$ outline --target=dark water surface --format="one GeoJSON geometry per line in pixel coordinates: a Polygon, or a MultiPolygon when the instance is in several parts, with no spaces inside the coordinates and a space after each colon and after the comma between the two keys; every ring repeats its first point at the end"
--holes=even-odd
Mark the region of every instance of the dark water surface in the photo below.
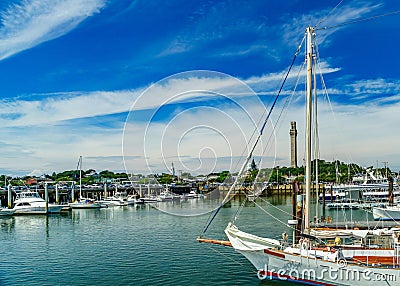
{"type": "MultiPolygon", "coordinates": [[[[7,218],[0,218],[1,227],[0,232],[1,253],[0,270],[0,285],[290,285],[281,282],[259,281],[254,268],[246,259],[231,248],[217,245],[201,244],[196,241],[210,214],[189,217],[168,214],[147,206],[129,206],[95,210],[75,210],[64,215],[40,216],[18,216],[7,218]]],[[[279,238],[291,213],[291,197],[272,197],[267,201],[262,200],[246,204],[236,222],[241,229],[262,236],[279,238]]],[[[222,209],[208,231],[206,237],[224,239],[223,230],[236,213],[241,201],[237,200],[230,203],[222,209]]],[[[352,214],[365,219],[365,214],[360,211],[352,214]]],[[[196,207],[197,202],[192,202],[190,207],[196,207]]],[[[198,205],[204,205],[204,201],[198,201],[198,205]]],[[[171,210],[176,206],[170,205],[171,210]]]]}

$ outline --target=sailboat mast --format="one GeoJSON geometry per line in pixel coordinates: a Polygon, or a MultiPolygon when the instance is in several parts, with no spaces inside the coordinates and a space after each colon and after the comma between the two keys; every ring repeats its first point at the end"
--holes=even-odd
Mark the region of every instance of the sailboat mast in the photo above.
{"type": "Polygon", "coordinates": [[[310,226],[310,207],[311,185],[311,132],[312,110],[312,82],[313,66],[312,62],[313,58],[312,45],[312,40],[313,28],[307,27],[306,31],[307,35],[307,48],[306,55],[307,65],[307,69],[306,92],[307,90],[306,99],[306,175],[305,173],[306,179],[305,204],[304,213],[304,219],[305,221],[304,226],[304,230],[307,234],[310,226]]]}
{"type": "Polygon", "coordinates": [[[80,198],[82,198],[82,157],[81,155],[79,159],[80,171],[80,186],[79,184],[80,192],[80,198]]]}

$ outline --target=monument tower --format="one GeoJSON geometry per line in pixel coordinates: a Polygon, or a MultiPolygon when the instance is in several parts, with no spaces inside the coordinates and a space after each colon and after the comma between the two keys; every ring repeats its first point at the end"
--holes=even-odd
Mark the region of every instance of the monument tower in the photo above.
{"type": "Polygon", "coordinates": [[[290,135],[291,145],[291,167],[297,168],[297,134],[296,123],[297,122],[293,121],[291,123],[290,135]]]}

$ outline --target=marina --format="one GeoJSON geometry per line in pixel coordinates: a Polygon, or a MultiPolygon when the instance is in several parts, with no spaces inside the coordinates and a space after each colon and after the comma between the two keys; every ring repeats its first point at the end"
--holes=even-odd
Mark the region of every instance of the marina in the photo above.
{"type": "MultiPolygon", "coordinates": [[[[3,252],[3,258],[0,264],[0,285],[58,285],[67,283],[75,285],[94,285],[93,281],[101,285],[218,285],[240,285],[289,285],[283,282],[260,281],[251,264],[244,258],[229,247],[218,245],[207,246],[196,242],[196,238],[201,231],[206,215],[192,217],[171,215],[147,205],[90,210],[82,209],[56,215],[44,216],[20,216],[0,218],[1,228],[0,238],[3,252]],[[214,273],[205,280],[204,272],[214,273]]],[[[282,230],[276,220],[264,213],[252,203],[247,203],[238,224],[247,229],[251,229],[261,235],[267,233],[280,241],[282,230]],[[258,218],[263,216],[266,218],[261,225],[258,218]]],[[[258,198],[255,202],[269,210],[272,215],[283,220],[290,219],[291,204],[291,196],[273,196],[268,198],[258,198]]],[[[224,239],[219,232],[235,214],[239,206],[243,203],[244,197],[238,197],[231,200],[227,206],[221,210],[220,215],[209,232],[222,240],[224,239]]],[[[211,201],[195,199],[194,204],[177,207],[186,209],[189,213],[192,208],[202,207],[203,202],[212,205],[211,201]]],[[[366,212],[354,209],[353,214],[355,221],[366,223],[366,212]]],[[[334,220],[341,217],[331,210],[326,211],[334,220]]],[[[372,215],[368,213],[369,225],[374,228],[372,215]]],[[[347,223],[342,222],[343,226],[352,226],[347,223]]],[[[172,206],[173,202],[163,202],[172,206]]],[[[396,222],[389,225],[396,226],[396,222]]]]}
{"type": "Polygon", "coordinates": [[[227,286],[287,286],[295,284],[321,286],[400,286],[400,158],[397,126],[400,121],[400,75],[398,51],[400,6],[396,1],[349,0],[305,1],[144,1],[122,0],[11,0],[0,3],[0,157],[0,241],[2,253],[0,264],[0,286],[82,285],[227,286]]]}
{"type": "MultiPolygon", "coordinates": [[[[167,214],[149,206],[144,205],[92,210],[75,210],[61,215],[0,217],[1,229],[0,237],[3,253],[3,258],[0,264],[0,285],[58,285],[67,283],[75,285],[94,285],[93,281],[101,285],[218,285],[240,285],[287,285],[286,283],[261,281],[257,278],[257,274],[247,260],[230,249],[219,245],[205,246],[195,241],[208,214],[202,216],[188,217],[167,214]],[[214,273],[205,280],[204,275],[205,271],[214,273]]],[[[252,204],[247,203],[241,219],[243,228],[254,229],[259,235],[267,232],[277,239],[281,238],[282,229],[277,224],[275,219],[268,217],[260,226],[258,217],[266,215],[252,204]]],[[[257,203],[270,209],[271,215],[289,220],[290,216],[279,210],[270,206],[272,204],[289,213],[291,209],[291,196],[274,196],[269,198],[258,198],[257,203]]],[[[223,210],[210,231],[217,237],[223,239],[218,229],[226,225],[243,201],[243,197],[233,199],[223,210]]],[[[356,220],[365,220],[365,213],[357,209],[353,214],[356,220]]],[[[190,207],[195,209],[202,202],[196,199],[190,207]]],[[[334,210],[326,213],[336,219],[334,210]]],[[[374,220],[369,213],[370,222],[374,220]]]]}

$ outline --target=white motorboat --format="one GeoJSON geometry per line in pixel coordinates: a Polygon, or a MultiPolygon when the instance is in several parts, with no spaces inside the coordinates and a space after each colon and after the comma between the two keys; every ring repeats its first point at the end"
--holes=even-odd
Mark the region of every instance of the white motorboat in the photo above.
{"type": "Polygon", "coordinates": [[[161,192],[160,195],[157,196],[157,201],[161,202],[168,201],[172,201],[174,198],[173,194],[168,191],[164,191],[166,192],[161,192]]]}
{"type": "Polygon", "coordinates": [[[127,206],[128,204],[128,200],[125,198],[118,196],[112,196],[100,201],[97,201],[101,204],[107,205],[110,206],[127,206]]]}
{"type": "Polygon", "coordinates": [[[343,210],[350,209],[359,209],[359,204],[355,202],[337,202],[333,203],[328,203],[326,206],[330,209],[345,209],[343,210]]]}
{"type": "Polygon", "coordinates": [[[158,202],[157,197],[153,196],[150,196],[148,197],[139,198],[145,203],[154,203],[158,202]]]}
{"type": "Polygon", "coordinates": [[[16,198],[14,202],[14,206],[13,208],[14,214],[44,214],[59,213],[64,206],[65,205],[60,205],[52,204],[48,203],[46,208],[46,201],[39,196],[38,192],[32,191],[22,191],[16,193],[16,198]]]}
{"type": "Polygon", "coordinates": [[[139,204],[143,204],[143,202],[139,199],[138,199],[136,195],[128,195],[127,198],[127,204],[130,205],[139,204]]]}
{"type": "Polygon", "coordinates": [[[400,220],[400,205],[395,205],[397,206],[377,207],[373,207],[372,211],[373,213],[374,220],[400,220]]]}
{"type": "Polygon", "coordinates": [[[15,210],[6,208],[0,208],[0,216],[8,216],[13,215],[15,210]]]}
{"type": "Polygon", "coordinates": [[[193,190],[188,193],[183,194],[183,198],[192,199],[201,197],[200,196],[200,195],[194,191],[193,190]]]}

